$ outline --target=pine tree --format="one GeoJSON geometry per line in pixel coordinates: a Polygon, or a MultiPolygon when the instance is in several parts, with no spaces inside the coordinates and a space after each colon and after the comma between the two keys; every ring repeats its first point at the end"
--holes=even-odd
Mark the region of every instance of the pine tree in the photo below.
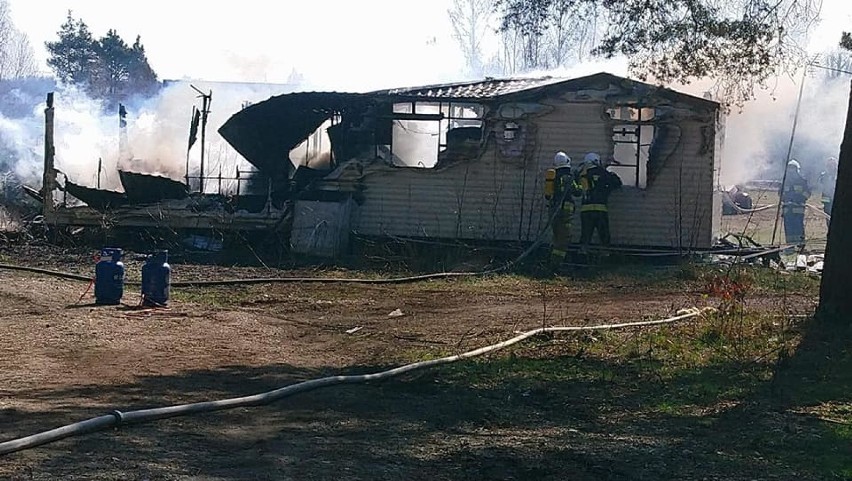
{"type": "Polygon", "coordinates": [[[91,74],[95,70],[99,60],[95,42],[86,24],[81,20],[75,20],[69,10],[66,22],[62,24],[58,33],[59,39],[53,42],[46,42],[46,46],[50,55],[47,62],[61,81],[70,84],[82,85],[87,87],[91,79],[91,74]]]}
{"type": "Polygon", "coordinates": [[[132,46],[128,46],[115,29],[111,29],[100,39],[94,39],[86,24],[81,20],[75,20],[70,10],[66,21],[60,28],[57,41],[46,43],[50,56],[48,63],[62,82],[80,86],[93,97],[107,101],[110,107],[135,95],[153,95],[159,86],[157,76],[149,64],[139,35],[132,46]]]}

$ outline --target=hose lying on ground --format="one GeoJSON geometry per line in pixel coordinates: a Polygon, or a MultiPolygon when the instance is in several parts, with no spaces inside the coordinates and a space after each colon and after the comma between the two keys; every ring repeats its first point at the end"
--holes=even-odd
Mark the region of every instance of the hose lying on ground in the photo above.
{"type": "Polygon", "coordinates": [[[755,207],[751,209],[746,209],[742,208],[733,201],[730,205],[736,210],[738,214],[751,214],[763,211],[777,206],[777,204],[772,204],[762,205],[755,207]]]}
{"type": "Polygon", "coordinates": [[[432,360],[416,362],[380,372],[360,375],[342,375],[325,377],[301,382],[263,393],[240,397],[124,412],[115,410],[111,413],[28,436],[7,441],[0,443],[0,456],[53,442],[64,438],[102,430],[111,427],[126,424],[148,422],[173,417],[244,407],[265,405],[293,395],[335,385],[361,383],[388,379],[407,373],[467,359],[502,349],[542,333],[555,332],[598,330],[648,326],[672,323],[696,317],[712,311],[712,308],[690,308],[682,310],[675,316],[660,320],[589,326],[543,327],[528,331],[502,342],[455,355],[432,360]]]}
{"type": "Polygon", "coordinates": [[[0,264],[0,269],[29,272],[61,278],[89,282],[92,280],[92,276],[88,276],[52,270],[33,267],[8,264],[0,264]]]}
{"type": "Polygon", "coordinates": [[[806,207],[810,208],[812,210],[823,217],[830,220],[831,219],[831,215],[825,212],[823,208],[815,206],[810,204],[806,204],[806,207]]]}
{"type": "MultiPolygon", "coordinates": [[[[516,259],[498,267],[480,271],[460,272],[444,272],[405,277],[387,278],[337,278],[315,277],[283,277],[261,278],[178,281],[170,283],[171,287],[179,288],[184,287],[195,287],[246,284],[293,283],[349,283],[372,284],[386,284],[415,282],[432,279],[460,277],[482,276],[507,270],[522,260],[541,244],[541,240],[537,240],[516,259]]],[[[17,271],[21,271],[86,282],[91,282],[93,277],[33,267],[8,264],[0,264],[0,269],[17,271]]],[[[140,285],[140,281],[125,281],[125,285],[140,285]]]]}
{"type": "MultiPolygon", "coordinates": [[[[360,283],[379,284],[412,282],[440,278],[486,275],[508,269],[508,265],[479,272],[446,272],[407,277],[370,279],[358,278],[332,278],[310,277],[289,277],[234,279],[183,281],[170,282],[171,287],[186,287],[240,284],[256,284],[294,282],[315,283],[360,283]]],[[[92,277],[83,275],[34,267],[8,264],[0,264],[0,269],[28,272],[84,282],[92,282],[92,277]]],[[[125,285],[140,285],[140,281],[125,281],[125,285]]]]}
{"type": "MultiPolygon", "coordinates": [[[[388,284],[414,282],[443,278],[482,276],[507,271],[527,257],[543,243],[546,234],[559,211],[554,209],[533,243],[516,258],[494,268],[479,271],[459,272],[444,272],[405,277],[369,279],[359,278],[288,277],[260,278],[181,281],[171,282],[170,286],[175,288],[248,284],[290,283],[349,283],[372,284],[388,284]]],[[[62,278],[87,282],[92,282],[92,277],[40,268],[8,264],[0,264],[0,269],[29,272],[62,278]]],[[[140,281],[124,281],[128,285],[140,285],[140,281]]],[[[567,189],[560,200],[567,194],[567,189]]]]}
{"type": "MultiPolygon", "coordinates": [[[[536,249],[543,242],[540,237],[517,258],[503,265],[493,268],[480,271],[454,272],[441,272],[414,276],[390,278],[339,278],[317,277],[282,277],[231,279],[176,281],[169,283],[174,288],[199,287],[283,283],[347,283],[370,284],[395,284],[445,278],[484,276],[509,270],[513,266],[519,263],[536,249]]],[[[92,282],[92,277],[71,273],[26,266],[7,264],[0,264],[0,269],[28,272],[84,282],[92,282]]],[[[667,257],[677,255],[682,256],[692,251],[686,250],[680,251],[676,250],[662,251],[627,249],[622,250],[617,248],[600,246],[591,246],[590,252],[627,252],[634,256],[647,257],[660,256],[667,257]]],[[[761,250],[738,248],[712,250],[706,253],[722,255],[735,255],[748,253],[748,258],[766,255],[778,250],[773,248],[761,250]]],[[[126,285],[136,286],[140,285],[140,281],[125,281],[126,285]]]]}

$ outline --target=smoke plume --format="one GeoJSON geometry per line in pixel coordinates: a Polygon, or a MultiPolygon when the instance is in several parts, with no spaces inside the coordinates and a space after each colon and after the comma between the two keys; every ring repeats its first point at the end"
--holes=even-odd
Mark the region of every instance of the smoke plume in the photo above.
{"type": "MultiPolygon", "coordinates": [[[[733,110],[727,118],[721,175],[721,183],[727,186],[755,179],[780,179],[787,161],[787,153],[791,139],[799,89],[802,81],[801,77],[794,80],[782,79],[774,89],[758,92],[755,100],[744,105],[741,111],[733,110]]],[[[795,135],[793,139],[791,157],[799,161],[806,177],[815,180],[828,157],[838,157],[841,143],[849,89],[848,78],[830,78],[820,75],[810,75],[805,78],[795,135]]]]}
{"type": "MultiPolygon", "coordinates": [[[[0,144],[3,154],[3,170],[14,173],[20,182],[39,188],[43,171],[45,98],[48,92],[55,91],[55,167],[72,182],[82,185],[122,191],[117,169],[165,176],[182,182],[185,178],[188,163],[191,177],[199,174],[201,142],[200,135],[191,150],[187,151],[192,108],[202,106],[199,92],[213,93],[205,140],[205,175],[211,177],[224,176],[223,191],[232,186],[237,169],[248,170],[251,166],[219,136],[217,129],[232,115],[248,105],[294,90],[295,86],[279,84],[224,83],[182,80],[165,82],[158,95],[149,99],[138,98],[126,102],[126,121],[127,151],[119,152],[120,127],[118,109],[107,110],[104,103],[90,98],[84,92],[71,86],[62,86],[46,79],[32,79],[25,81],[5,82],[0,89],[0,144]]],[[[205,190],[212,193],[218,190],[218,182],[208,181],[205,190]]]]}

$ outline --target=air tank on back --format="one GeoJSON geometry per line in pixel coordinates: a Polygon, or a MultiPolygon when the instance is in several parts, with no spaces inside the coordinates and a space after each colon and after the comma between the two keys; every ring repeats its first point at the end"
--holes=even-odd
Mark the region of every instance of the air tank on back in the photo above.
{"type": "Polygon", "coordinates": [[[151,307],[165,307],[168,305],[170,290],[170,273],[171,269],[168,263],[168,250],[161,250],[148,257],[142,268],[142,299],[143,305],[151,307]]]}
{"type": "Polygon", "coordinates": [[[125,268],[121,260],[123,253],[120,248],[101,248],[100,258],[95,267],[94,293],[97,305],[115,305],[119,304],[123,295],[125,268]]]}

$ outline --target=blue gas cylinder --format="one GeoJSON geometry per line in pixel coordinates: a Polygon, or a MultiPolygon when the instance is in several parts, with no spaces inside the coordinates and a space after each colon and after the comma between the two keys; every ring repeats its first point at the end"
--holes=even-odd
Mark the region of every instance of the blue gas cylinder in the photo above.
{"type": "Polygon", "coordinates": [[[162,250],[156,252],[148,258],[142,268],[142,290],[143,306],[163,307],[168,305],[170,290],[170,275],[171,269],[168,263],[168,250],[162,250]]]}
{"type": "Polygon", "coordinates": [[[115,305],[119,304],[123,295],[125,272],[125,268],[123,264],[120,260],[123,254],[121,249],[117,248],[103,248],[100,254],[100,258],[95,267],[94,296],[95,294],[96,304],[105,305],[115,305]]]}

